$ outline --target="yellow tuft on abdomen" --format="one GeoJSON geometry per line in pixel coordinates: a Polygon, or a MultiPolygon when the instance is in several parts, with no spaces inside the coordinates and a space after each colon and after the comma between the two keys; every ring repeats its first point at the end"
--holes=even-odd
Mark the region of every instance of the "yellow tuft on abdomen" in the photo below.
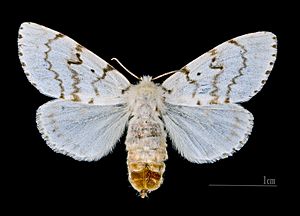
{"type": "Polygon", "coordinates": [[[128,164],[129,178],[129,180],[132,185],[136,190],[140,192],[141,197],[143,198],[148,195],[147,194],[147,193],[157,189],[159,188],[163,180],[162,176],[164,172],[165,168],[165,164],[163,162],[159,163],[146,163],[140,162],[134,163],[134,162],[128,164]]]}

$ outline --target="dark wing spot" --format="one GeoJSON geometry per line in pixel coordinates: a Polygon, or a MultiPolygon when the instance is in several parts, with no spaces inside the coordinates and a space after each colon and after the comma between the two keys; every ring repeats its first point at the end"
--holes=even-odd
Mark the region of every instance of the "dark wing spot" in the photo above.
{"type": "Polygon", "coordinates": [[[77,60],[76,61],[72,60],[68,60],[67,62],[69,65],[74,64],[78,65],[83,63],[83,61],[82,61],[80,53],[76,53],[75,56],[76,54],[77,60]]]}
{"type": "Polygon", "coordinates": [[[199,105],[201,105],[201,103],[199,99],[196,104],[199,105]]]}
{"type": "Polygon", "coordinates": [[[94,69],[90,69],[91,71],[91,72],[95,73],[95,70],[94,69]]]}
{"type": "Polygon", "coordinates": [[[217,55],[217,50],[215,49],[213,49],[209,51],[210,55],[212,56],[217,55]]]}
{"type": "Polygon", "coordinates": [[[188,73],[189,75],[190,71],[185,65],[182,69],[180,69],[181,72],[187,75],[188,73]]]}
{"type": "Polygon", "coordinates": [[[202,74],[199,72],[198,71],[197,76],[200,76],[202,74]]]}
{"type": "Polygon", "coordinates": [[[123,94],[130,89],[130,87],[129,85],[126,89],[122,89],[121,92],[121,94],[123,94]]]}
{"type": "Polygon", "coordinates": [[[103,72],[106,73],[110,71],[114,70],[114,69],[111,65],[107,64],[106,68],[103,68],[103,72]]]}
{"type": "Polygon", "coordinates": [[[266,75],[267,73],[267,75],[271,73],[270,69],[269,71],[268,69],[265,73],[266,75]]]}
{"type": "Polygon", "coordinates": [[[237,41],[236,41],[232,39],[228,41],[228,42],[237,46],[240,46],[237,41]]]}
{"type": "Polygon", "coordinates": [[[82,52],[83,46],[79,44],[77,44],[75,48],[77,50],[75,51],[82,52]]]}
{"type": "Polygon", "coordinates": [[[230,99],[227,97],[224,102],[225,103],[230,103],[230,99]]]}
{"type": "Polygon", "coordinates": [[[271,46],[276,49],[277,47],[277,45],[275,44],[271,46]]]}
{"type": "Polygon", "coordinates": [[[218,104],[218,100],[216,99],[214,99],[210,101],[209,104],[218,104]]]}
{"type": "Polygon", "coordinates": [[[65,36],[64,35],[60,33],[59,32],[56,36],[56,40],[57,38],[61,38],[65,36]]]}
{"type": "Polygon", "coordinates": [[[23,37],[20,33],[18,36],[19,39],[22,39],[23,37]]]}
{"type": "Polygon", "coordinates": [[[216,61],[216,57],[213,57],[211,60],[211,62],[209,66],[211,69],[218,69],[223,70],[223,68],[224,68],[222,64],[215,63],[215,65],[212,64],[216,61]]]}
{"type": "Polygon", "coordinates": [[[275,63],[273,62],[268,63],[271,65],[272,65],[275,63]]]}
{"type": "Polygon", "coordinates": [[[94,99],[92,97],[88,102],[89,104],[93,104],[94,103],[94,99]]]}
{"type": "Polygon", "coordinates": [[[164,87],[161,88],[169,94],[173,93],[172,92],[172,90],[167,89],[164,87]]]}
{"type": "Polygon", "coordinates": [[[266,80],[262,80],[261,83],[264,84],[266,83],[266,80]]]}
{"type": "Polygon", "coordinates": [[[211,64],[208,66],[212,69],[216,69],[223,70],[224,69],[223,65],[215,65],[215,66],[211,64]]]}

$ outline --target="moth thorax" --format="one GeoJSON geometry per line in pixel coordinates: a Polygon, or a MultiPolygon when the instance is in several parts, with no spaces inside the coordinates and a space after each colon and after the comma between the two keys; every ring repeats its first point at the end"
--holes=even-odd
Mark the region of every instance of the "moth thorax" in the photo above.
{"type": "Polygon", "coordinates": [[[135,118],[130,120],[128,127],[128,134],[126,138],[126,148],[128,152],[128,158],[127,162],[129,175],[129,180],[131,184],[140,194],[143,199],[150,192],[159,188],[162,183],[163,179],[163,175],[165,168],[164,162],[167,158],[166,143],[166,134],[162,123],[159,119],[155,120],[150,118],[135,118]]]}

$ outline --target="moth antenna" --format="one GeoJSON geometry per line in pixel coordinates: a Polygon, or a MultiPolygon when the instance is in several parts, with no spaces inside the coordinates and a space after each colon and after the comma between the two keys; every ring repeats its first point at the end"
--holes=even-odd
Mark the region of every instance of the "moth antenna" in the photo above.
{"type": "Polygon", "coordinates": [[[111,60],[113,60],[117,62],[121,67],[131,75],[137,79],[140,80],[142,79],[140,78],[130,71],[116,58],[112,58],[111,60]]]}
{"type": "Polygon", "coordinates": [[[179,71],[176,70],[175,71],[171,71],[160,75],[152,79],[153,80],[159,79],[160,78],[164,76],[166,76],[170,74],[172,74],[179,71]]]}

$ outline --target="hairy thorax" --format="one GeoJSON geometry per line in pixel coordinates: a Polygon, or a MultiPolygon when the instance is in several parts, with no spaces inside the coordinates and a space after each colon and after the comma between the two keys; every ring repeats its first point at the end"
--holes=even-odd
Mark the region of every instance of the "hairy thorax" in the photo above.
{"type": "Polygon", "coordinates": [[[143,115],[160,114],[164,111],[164,107],[163,100],[162,96],[164,92],[161,86],[156,85],[155,83],[151,81],[151,77],[145,76],[144,76],[140,82],[136,85],[131,86],[131,88],[127,91],[125,96],[129,106],[130,110],[133,114],[134,115],[143,115]]]}

